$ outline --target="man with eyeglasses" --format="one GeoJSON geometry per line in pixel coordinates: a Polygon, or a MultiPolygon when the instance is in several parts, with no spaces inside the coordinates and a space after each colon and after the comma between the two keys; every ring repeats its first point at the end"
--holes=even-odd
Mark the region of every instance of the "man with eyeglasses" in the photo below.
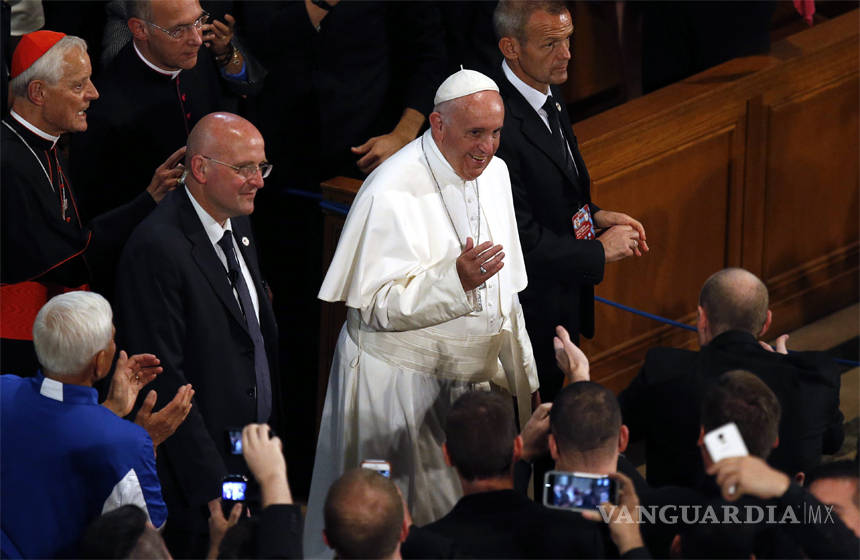
{"type": "Polygon", "coordinates": [[[251,79],[257,74],[248,71],[250,65],[232,43],[234,19],[212,22],[197,0],[136,0],[126,3],[127,25],[133,38],[117,55],[96,81],[102,96],[102,106],[91,113],[90,131],[73,144],[72,175],[78,183],[88,185],[81,196],[92,211],[125,202],[155,160],[185,144],[189,132],[204,115],[219,110],[236,111],[240,97],[254,93],[261,84],[251,79]]]}
{"type": "MultiPolygon", "coordinates": [[[[160,398],[176,393],[172,388],[193,382],[196,403],[186,422],[158,449],[158,469],[170,517],[164,538],[175,557],[204,557],[208,546],[208,519],[210,507],[218,507],[222,477],[240,473],[253,480],[241,455],[232,454],[229,431],[253,423],[269,423],[276,431],[280,416],[277,339],[277,325],[258,262],[257,251],[248,216],[254,211],[255,198],[273,167],[267,162],[263,137],[250,122],[232,113],[215,113],[203,117],[188,136],[185,184],[168,194],[162,204],[134,231],[123,252],[117,284],[117,324],[124,348],[148,348],[161,358],[162,376],[152,385],[160,398]]],[[[259,498],[258,488],[249,486],[249,504],[253,513],[259,498]]]]}

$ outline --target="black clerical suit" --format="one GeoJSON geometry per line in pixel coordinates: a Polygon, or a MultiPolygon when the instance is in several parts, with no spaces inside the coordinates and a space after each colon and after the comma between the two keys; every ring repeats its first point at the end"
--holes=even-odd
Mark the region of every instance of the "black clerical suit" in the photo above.
{"type": "Polygon", "coordinates": [[[840,375],[833,362],[822,353],[804,352],[784,355],[763,350],[752,333],[729,331],[719,335],[698,351],[667,348],[650,349],[640,373],[619,396],[624,422],[629,428],[632,441],[646,440],[647,481],[653,486],[673,485],[694,486],[704,472],[698,445],[701,399],[709,384],[725,372],[738,369],[747,370],[758,376],[774,391],[782,407],[778,446],[769,457],[770,464],[791,475],[799,471],[806,472],[819,463],[822,453],[831,454],[838,450],[843,440],[843,417],[839,409],[840,375]]]}
{"type": "Polygon", "coordinates": [[[74,136],[71,149],[71,176],[79,186],[80,197],[88,213],[97,213],[126,202],[149,184],[156,169],[175,151],[186,144],[187,136],[196,123],[205,115],[217,111],[236,111],[239,94],[251,94],[259,90],[261,84],[223,78],[207,48],[201,47],[196,65],[191,69],[181,71],[176,78],[157,72],[145,64],[135,51],[133,43],[129,41],[95,82],[101,97],[88,111],[88,131],[74,136]]]}
{"type": "Polygon", "coordinates": [[[3,315],[2,320],[2,372],[25,376],[34,374],[38,366],[32,346],[32,325],[39,308],[53,295],[88,285],[97,291],[108,276],[113,275],[122,245],[133,229],[156,205],[152,197],[141,188],[131,202],[93,219],[87,227],[83,227],[76,196],[64,171],[69,168],[51,141],[38,137],[9,114],[2,122],[2,179],[0,185],[2,220],[0,279],[2,286],[3,315]],[[41,297],[27,296],[40,291],[41,297]]]}
{"type": "MultiPolygon", "coordinates": [[[[601,558],[604,552],[598,523],[585,520],[577,513],[550,509],[534,502],[527,497],[512,489],[477,493],[463,496],[446,516],[421,528],[453,541],[458,553],[465,557],[478,558],[601,558]]],[[[408,557],[410,553],[406,548],[403,556],[408,557]]]]}
{"type": "MultiPolygon", "coordinates": [[[[168,402],[182,384],[191,383],[195,391],[194,405],[187,419],[158,450],[157,463],[168,513],[168,528],[205,535],[207,531],[207,502],[220,496],[220,481],[225,474],[250,474],[242,456],[230,454],[227,429],[243,427],[258,420],[256,398],[257,391],[253,342],[227,273],[194,208],[184,186],[170,192],[156,210],[134,231],[123,252],[117,284],[117,332],[121,347],[131,352],[152,352],[159,357],[164,371],[141,394],[142,399],[151,387],[158,391],[156,410],[168,402]]],[[[280,390],[278,373],[277,327],[260,271],[248,217],[243,216],[230,219],[232,231],[257,290],[259,305],[259,323],[264,339],[270,374],[272,398],[271,426],[277,426],[280,390]]]]}
{"type": "Polygon", "coordinates": [[[576,341],[579,333],[590,338],[594,332],[593,286],[602,280],[605,260],[603,248],[598,240],[576,240],[572,223],[573,216],[583,205],[589,204],[592,215],[599,210],[590,200],[590,179],[571,127],[566,107],[560,90],[550,87],[560,122],[575,163],[575,171],[571,171],[565,163],[558,143],[538,114],[500,71],[496,78],[505,106],[505,120],[500,145],[496,155],[507,163],[510,174],[516,218],[530,284],[520,295],[529,335],[532,341],[540,379],[541,395],[544,400],[551,400],[561,387],[562,377],[557,370],[552,343],[556,325],[563,325],[576,341]]]}

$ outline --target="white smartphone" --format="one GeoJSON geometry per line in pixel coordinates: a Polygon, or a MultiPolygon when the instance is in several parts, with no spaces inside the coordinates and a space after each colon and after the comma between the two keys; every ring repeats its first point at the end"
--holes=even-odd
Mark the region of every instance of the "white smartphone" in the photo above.
{"type": "Polygon", "coordinates": [[[361,462],[361,468],[363,468],[376,471],[383,476],[390,479],[391,471],[391,467],[389,462],[384,460],[370,459],[361,462]]]}
{"type": "Polygon", "coordinates": [[[745,456],[749,454],[742,437],[737,426],[733,421],[711,431],[704,435],[704,444],[712,461],[716,463],[725,458],[745,456]]]}

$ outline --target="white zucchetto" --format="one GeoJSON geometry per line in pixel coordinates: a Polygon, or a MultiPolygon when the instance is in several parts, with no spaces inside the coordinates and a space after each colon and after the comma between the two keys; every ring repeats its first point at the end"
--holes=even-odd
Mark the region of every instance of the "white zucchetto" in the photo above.
{"type": "Polygon", "coordinates": [[[437,91],[434,100],[434,105],[476,93],[482,91],[494,91],[499,92],[498,86],[492,79],[481,73],[473,70],[463,69],[461,69],[447,78],[440,86],[437,91]]]}

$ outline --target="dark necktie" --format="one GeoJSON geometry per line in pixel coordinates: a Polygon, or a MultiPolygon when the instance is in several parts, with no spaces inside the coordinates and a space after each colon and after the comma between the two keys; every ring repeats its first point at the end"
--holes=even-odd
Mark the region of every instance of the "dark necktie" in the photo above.
{"type": "Polygon", "coordinates": [[[567,141],[563,133],[559,116],[559,110],[551,94],[542,107],[547,114],[548,120],[552,131],[552,135],[558,144],[561,150],[561,156],[567,170],[575,176],[578,175],[576,167],[571,156],[567,141]]]}
{"type": "Polygon", "coordinates": [[[254,347],[254,357],[256,380],[257,422],[268,422],[271,413],[272,405],[271,385],[269,369],[264,340],[251,298],[249,290],[247,286],[234,250],[231,231],[227,229],[218,243],[226,257],[230,282],[238,294],[239,300],[254,347]]]}

